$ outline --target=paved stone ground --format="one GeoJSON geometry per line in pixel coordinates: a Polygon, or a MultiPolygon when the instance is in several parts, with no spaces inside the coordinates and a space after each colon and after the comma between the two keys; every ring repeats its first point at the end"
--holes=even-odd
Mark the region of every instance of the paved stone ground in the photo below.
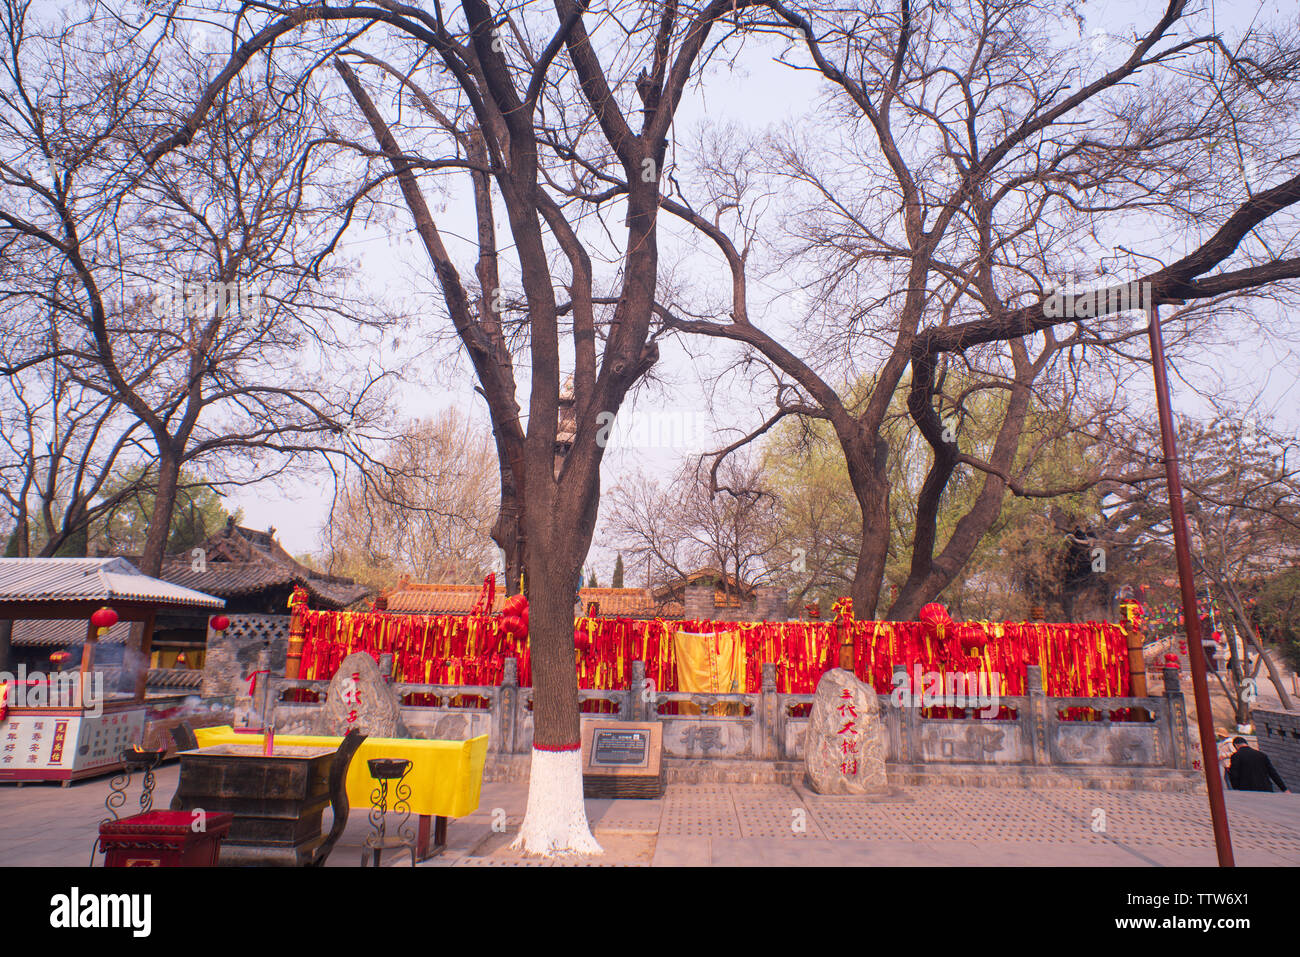
{"type": "MultiPolygon", "coordinates": [[[[526,809],[526,783],[485,783],[478,812],[450,823],[448,851],[423,866],[552,866],[565,863],[603,866],[868,865],[929,866],[962,865],[1025,865],[1166,866],[1213,865],[1216,861],[1205,795],[1064,789],[1038,791],[944,787],[902,788],[884,799],[825,797],[781,785],[671,785],[663,800],[589,800],[586,808],[596,836],[608,853],[596,858],[561,861],[525,860],[507,847],[526,809]],[[1094,832],[1099,810],[1105,814],[1105,831],[1094,832]]],[[[63,788],[48,785],[0,786],[0,866],[86,866],[108,791],[108,777],[63,788]]],[[[1300,866],[1300,798],[1296,794],[1227,792],[1236,860],[1241,865],[1300,866]]],[[[357,811],[328,862],[330,866],[357,866],[368,825],[365,814],[357,811]]],[[[176,786],[178,767],[171,764],[158,773],[157,804],[165,808],[176,786]]],[[[408,867],[409,859],[393,854],[383,864],[408,867]]]]}

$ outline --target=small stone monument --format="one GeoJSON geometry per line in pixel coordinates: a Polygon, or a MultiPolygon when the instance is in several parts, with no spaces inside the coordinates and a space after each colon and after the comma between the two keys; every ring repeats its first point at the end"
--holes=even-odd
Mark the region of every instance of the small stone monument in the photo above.
{"type": "Polygon", "coordinates": [[[345,657],[329,685],[326,701],[320,713],[317,730],[321,734],[335,736],[345,734],[354,727],[371,737],[406,737],[408,733],[401,719],[398,700],[393,688],[384,679],[376,662],[368,653],[358,652],[345,657]]]}
{"type": "Polygon", "coordinates": [[[817,685],[805,742],[806,775],[809,786],[819,794],[840,795],[888,792],[885,762],[887,744],[881,718],[878,696],[872,688],[857,679],[851,670],[839,666],[824,673],[817,685]]]}

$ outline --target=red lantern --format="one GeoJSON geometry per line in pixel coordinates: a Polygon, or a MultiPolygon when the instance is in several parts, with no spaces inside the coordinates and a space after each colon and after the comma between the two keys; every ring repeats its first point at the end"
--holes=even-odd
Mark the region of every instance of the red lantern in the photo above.
{"type": "Polygon", "coordinates": [[[952,637],[954,633],[954,623],[945,606],[939,603],[929,603],[921,608],[919,614],[920,621],[925,625],[927,632],[931,638],[937,640],[952,637]]]}
{"type": "Polygon", "coordinates": [[[988,636],[985,630],[979,623],[965,622],[956,625],[954,630],[963,650],[967,651],[984,647],[988,642],[988,636]]]}
{"type": "Polygon", "coordinates": [[[514,638],[521,639],[526,636],[528,629],[528,602],[526,597],[520,593],[507,598],[503,604],[501,616],[501,626],[507,635],[514,638]]]}
{"type": "Polygon", "coordinates": [[[99,629],[101,633],[110,628],[118,622],[119,618],[118,614],[110,607],[104,606],[93,613],[90,619],[92,625],[99,629]]]}
{"type": "Polygon", "coordinates": [[[922,622],[947,625],[953,622],[946,607],[940,603],[929,603],[921,608],[919,618],[922,622]]]}
{"type": "Polygon", "coordinates": [[[229,626],[229,617],[220,614],[212,617],[210,621],[210,626],[212,630],[219,633],[225,631],[229,626]]]}

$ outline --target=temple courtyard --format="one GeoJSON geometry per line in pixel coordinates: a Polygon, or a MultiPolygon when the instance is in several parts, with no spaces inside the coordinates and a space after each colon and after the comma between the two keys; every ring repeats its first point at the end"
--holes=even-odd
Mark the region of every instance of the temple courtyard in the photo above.
{"type": "MultiPolygon", "coordinates": [[[[798,786],[735,784],[672,784],[659,800],[587,800],[588,819],[607,854],[600,857],[542,861],[522,858],[508,846],[523,816],[528,790],[525,782],[485,782],[478,812],[449,823],[447,850],[420,866],[550,866],[558,864],[642,866],[955,866],[970,865],[1213,866],[1216,861],[1205,794],[1060,788],[1033,790],[1005,788],[903,787],[880,799],[818,796],[798,786]]],[[[106,776],[64,788],[54,785],[0,786],[0,866],[83,866],[87,865],[111,780],[106,776]]],[[[1236,863],[1247,866],[1300,866],[1300,799],[1294,793],[1226,792],[1236,863]]],[[[346,832],[328,860],[328,866],[358,866],[369,825],[365,808],[351,812],[346,832]]],[[[179,767],[172,763],[158,771],[157,806],[165,808],[176,788],[179,767]]],[[[137,779],[120,814],[133,813],[139,792],[137,779]]],[[[387,854],[383,866],[409,866],[409,856],[387,854]]]]}

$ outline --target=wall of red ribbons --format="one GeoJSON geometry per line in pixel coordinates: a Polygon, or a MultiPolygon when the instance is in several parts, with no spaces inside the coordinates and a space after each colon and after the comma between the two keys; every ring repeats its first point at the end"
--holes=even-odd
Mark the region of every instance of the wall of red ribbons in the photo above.
{"type": "MultiPolygon", "coordinates": [[[[779,693],[812,693],[821,674],[833,664],[846,627],[853,632],[856,674],[883,694],[892,690],[894,665],[924,672],[998,674],[1000,696],[1024,695],[1027,665],[1040,664],[1047,696],[1117,697],[1129,695],[1125,630],[1117,624],[949,622],[947,627],[929,622],[838,621],[818,622],[753,622],[679,621],[584,618],[576,621],[574,636],[580,689],[622,690],[629,687],[633,660],[645,661],[647,675],[659,692],[677,691],[672,635],[678,630],[699,633],[740,631],[747,649],[746,692],[760,691],[762,664],[774,662],[779,693]]],[[[356,651],[394,655],[394,679],[401,682],[458,685],[500,685],[507,658],[517,658],[520,685],[531,686],[529,641],[508,635],[496,616],[432,616],[304,610],[305,640],[300,675],[312,679],[330,679],[345,656],[356,651]]]]}

